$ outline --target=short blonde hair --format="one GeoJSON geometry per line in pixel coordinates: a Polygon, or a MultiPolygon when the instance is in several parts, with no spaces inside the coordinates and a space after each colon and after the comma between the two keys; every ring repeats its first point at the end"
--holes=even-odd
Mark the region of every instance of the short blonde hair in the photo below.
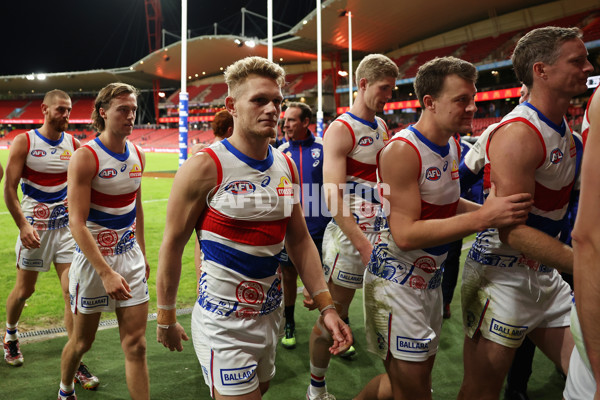
{"type": "Polygon", "coordinates": [[[50,106],[54,100],[56,98],[60,98],[66,100],[71,100],[70,96],[65,92],[59,89],[55,89],[46,93],[43,100],[43,104],[50,106]]]}
{"type": "Polygon", "coordinates": [[[356,85],[358,86],[361,79],[365,78],[368,83],[373,83],[388,77],[396,79],[398,78],[399,72],[398,66],[387,56],[380,54],[370,54],[362,59],[357,68],[355,73],[356,85]]]}
{"type": "Polygon", "coordinates": [[[252,74],[272,79],[277,83],[280,88],[284,86],[285,82],[285,72],[281,66],[261,57],[253,56],[241,59],[228,66],[224,74],[225,76],[225,81],[228,86],[229,95],[235,98],[236,94],[236,89],[252,74]]]}

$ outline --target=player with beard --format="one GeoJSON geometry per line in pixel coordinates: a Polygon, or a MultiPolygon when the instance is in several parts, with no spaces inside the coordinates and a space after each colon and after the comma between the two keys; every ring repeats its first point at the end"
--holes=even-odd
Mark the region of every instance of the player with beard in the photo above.
{"type": "MultiPolygon", "coordinates": [[[[21,366],[24,360],[19,347],[17,325],[27,299],[33,294],[39,272],[48,272],[53,262],[60,281],[65,304],[64,321],[68,336],[72,331],[73,323],[68,286],[68,272],[71,264],[75,244],[68,226],[67,197],[67,168],[72,154],[80,145],[79,141],[64,131],[67,127],[72,106],[71,100],[67,93],[60,90],[52,90],[45,95],[41,108],[45,120],[41,127],[18,135],[11,146],[6,171],[4,197],[6,205],[20,231],[16,246],[17,262],[17,278],[13,289],[8,297],[6,307],[6,333],[3,340],[5,361],[11,366],[21,366]],[[20,181],[23,197],[20,204],[17,193],[17,187],[20,181]]],[[[75,378],[87,389],[97,388],[99,382],[98,378],[90,374],[85,365],[81,362],[75,378]]]]}

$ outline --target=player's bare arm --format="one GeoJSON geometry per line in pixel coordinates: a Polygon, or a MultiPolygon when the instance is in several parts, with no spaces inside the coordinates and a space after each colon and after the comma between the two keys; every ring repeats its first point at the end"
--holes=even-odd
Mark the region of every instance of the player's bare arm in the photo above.
{"type": "Polygon", "coordinates": [[[22,211],[17,192],[18,186],[21,178],[27,155],[28,149],[28,141],[25,133],[17,136],[10,148],[9,156],[6,168],[6,176],[4,190],[4,197],[5,203],[12,217],[20,231],[20,238],[23,245],[26,249],[40,248],[40,239],[37,232],[25,217],[22,211]]]}
{"type": "MultiPolygon", "coordinates": [[[[501,199],[495,199],[486,207],[473,207],[471,212],[463,213],[449,218],[421,220],[421,199],[418,181],[420,165],[417,153],[411,146],[401,141],[394,141],[384,148],[380,156],[380,176],[384,183],[389,185],[389,194],[383,196],[390,204],[389,224],[394,240],[400,249],[405,251],[436,246],[460,239],[470,234],[494,226],[524,222],[531,204],[529,195],[521,194],[501,199]]],[[[458,208],[461,211],[467,211],[470,206],[466,204],[458,208]]]]}
{"type": "Polygon", "coordinates": [[[98,274],[109,297],[116,300],[124,300],[132,298],[129,286],[124,278],[110,267],[102,255],[91,233],[85,225],[89,214],[91,193],[91,184],[96,172],[96,165],[95,158],[87,148],[81,148],[74,153],[69,163],[67,183],[67,195],[69,199],[69,226],[72,234],[79,247],[98,274]]]}
{"type": "Polygon", "coordinates": [[[349,132],[347,127],[340,122],[333,122],[325,134],[323,141],[324,145],[323,156],[323,175],[325,199],[333,218],[342,231],[360,253],[362,261],[366,265],[370,257],[372,250],[372,244],[360,229],[352,215],[348,207],[343,201],[343,188],[346,182],[346,159],[353,146],[351,133],[349,132]]]}
{"type": "MultiPolygon", "coordinates": [[[[149,280],[150,268],[146,255],[144,220],[144,215],[142,201],[142,191],[141,184],[137,191],[136,198],[136,230],[135,232],[136,240],[144,256],[145,265],[146,269],[146,279],[149,280]]],[[[141,162],[144,170],[146,165],[145,154],[142,150],[138,148],[140,150],[141,162]]]]}
{"type": "Polygon", "coordinates": [[[600,258],[600,226],[598,222],[600,218],[600,186],[598,182],[598,171],[600,171],[600,159],[596,156],[600,150],[600,99],[595,95],[588,111],[588,117],[591,123],[583,159],[581,174],[582,186],[579,203],[578,215],[572,235],[574,251],[574,273],[575,293],[578,315],[584,338],[586,349],[594,375],[597,387],[595,400],[600,399],[600,354],[600,337],[597,333],[598,320],[600,320],[600,258]]]}
{"type": "MultiPolygon", "coordinates": [[[[491,181],[495,183],[498,196],[502,197],[521,192],[530,193],[533,197],[535,190],[535,171],[544,158],[543,149],[538,137],[532,129],[525,124],[517,122],[502,127],[494,133],[489,146],[489,157],[491,164],[491,181]]],[[[523,223],[500,229],[500,239],[513,248],[520,251],[528,257],[564,272],[572,273],[573,265],[573,253],[571,248],[541,231],[523,223]]]]}
{"type": "MultiPolygon", "coordinates": [[[[316,247],[309,234],[300,204],[296,203],[294,206],[291,217],[286,230],[286,249],[303,282],[308,293],[319,293],[327,289],[322,270],[320,258],[316,247]]],[[[329,349],[332,354],[338,354],[344,352],[352,343],[352,334],[350,329],[340,318],[335,308],[330,308],[322,312],[324,324],[331,334],[334,341],[333,345],[329,349]]],[[[298,178],[298,172],[294,163],[294,176],[298,178]]],[[[295,184],[299,184],[296,178],[295,184]]]]}
{"type": "MultiPolygon", "coordinates": [[[[157,303],[159,307],[175,305],[181,272],[181,260],[184,249],[206,206],[207,197],[217,183],[217,170],[213,160],[205,153],[199,153],[185,162],[176,174],[167,205],[167,215],[163,239],[159,253],[158,266],[156,281],[157,291],[157,303]]],[[[181,325],[177,324],[166,329],[158,327],[157,332],[157,340],[172,351],[176,350],[180,352],[183,348],[180,339],[189,340],[181,325]]]]}

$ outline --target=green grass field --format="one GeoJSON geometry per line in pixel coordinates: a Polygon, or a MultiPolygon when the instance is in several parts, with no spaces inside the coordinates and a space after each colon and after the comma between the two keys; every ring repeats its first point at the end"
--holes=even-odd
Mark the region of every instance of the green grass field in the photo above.
{"type": "MultiPolygon", "coordinates": [[[[25,365],[17,369],[0,362],[0,399],[47,399],[56,396],[60,374],[60,355],[66,339],[64,335],[53,339],[25,343],[21,346],[25,357],[25,365]]],[[[210,399],[209,392],[204,382],[191,342],[186,343],[184,353],[170,353],[155,341],[156,322],[150,321],[147,328],[148,356],[151,384],[151,398],[156,399],[210,399]]],[[[374,376],[383,372],[382,362],[365,350],[364,327],[362,312],[362,295],[358,292],[350,310],[351,325],[354,331],[358,354],[352,362],[334,357],[327,378],[329,390],[340,399],[351,399],[374,376]]],[[[298,300],[296,315],[298,347],[294,350],[277,349],[277,373],[264,399],[303,399],[309,378],[308,336],[317,315],[304,310],[298,300]]],[[[77,389],[78,399],[128,399],[124,376],[123,356],[120,349],[117,329],[110,328],[99,331],[94,346],[85,358],[95,374],[101,378],[100,390],[93,392],[77,389]]],[[[440,400],[456,398],[462,378],[462,350],[463,334],[460,319],[460,290],[457,290],[452,306],[452,318],[444,322],[439,349],[433,373],[433,399],[440,400]]],[[[150,311],[155,312],[155,280],[158,252],[164,228],[166,204],[173,178],[144,177],[142,185],[146,227],[146,244],[148,260],[151,266],[150,289],[150,311]]],[[[21,331],[62,326],[63,305],[56,273],[52,272],[40,274],[35,294],[28,300],[19,327],[21,331]]],[[[14,246],[18,232],[2,201],[0,205],[0,225],[5,233],[0,236],[0,252],[2,263],[0,270],[0,320],[5,321],[5,300],[14,284],[15,274],[14,246]]],[[[530,399],[554,400],[562,399],[562,383],[550,362],[537,350],[529,391],[530,399]]],[[[194,303],[196,286],[193,262],[193,245],[190,241],[185,250],[182,276],[177,303],[179,308],[191,307],[194,303]]],[[[177,167],[177,154],[147,154],[147,171],[174,171],[177,167]]],[[[189,315],[179,318],[189,334],[189,315]]],[[[3,149],[0,153],[0,161],[5,167],[8,152],[3,149]]],[[[115,314],[106,314],[104,319],[113,319],[115,314]]]]}
{"type": "MultiPolygon", "coordinates": [[[[145,231],[147,246],[147,257],[154,275],[157,266],[158,252],[164,230],[166,205],[172,182],[172,178],[144,177],[142,181],[142,195],[145,217],[145,231]]],[[[60,289],[57,276],[52,268],[49,273],[40,273],[36,287],[36,291],[28,301],[19,325],[21,331],[58,326],[62,325],[62,309],[63,305],[60,300],[60,289]]],[[[5,300],[15,283],[15,246],[18,230],[4,203],[2,190],[0,192],[2,199],[0,203],[0,224],[3,228],[4,234],[0,236],[0,255],[2,262],[0,269],[0,291],[1,295],[0,320],[5,321],[5,300]]],[[[195,270],[193,264],[193,243],[189,243],[184,254],[181,285],[178,298],[178,304],[182,307],[189,307],[194,303],[196,286],[195,281],[195,270]]],[[[146,158],[146,171],[152,172],[175,171],[178,165],[178,154],[154,153],[147,153],[146,158]]],[[[5,167],[8,156],[8,150],[0,150],[0,161],[5,167]]],[[[149,283],[150,293],[155,293],[155,281],[151,276],[149,283]]],[[[155,312],[155,302],[150,302],[151,312],[155,312]]]]}

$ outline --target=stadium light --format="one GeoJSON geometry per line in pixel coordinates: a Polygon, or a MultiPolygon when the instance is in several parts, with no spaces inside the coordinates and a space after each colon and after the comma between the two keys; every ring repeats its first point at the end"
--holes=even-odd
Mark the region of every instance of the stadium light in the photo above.
{"type": "Polygon", "coordinates": [[[34,74],[28,74],[27,76],[26,74],[26,79],[29,80],[34,80],[35,78],[34,74]]]}
{"type": "Polygon", "coordinates": [[[243,43],[247,46],[251,48],[254,48],[256,46],[256,42],[255,41],[250,39],[251,40],[247,40],[243,43]]]}
{"type": "Polygon", "coordinates": [[[46,79],[46,75],[42,73],[43,74],[37,74],[37,79],[40,80],[44,80],[46,79]]]}
{"type": "Polygon", "coordinates": [[[339,70],[338,73],[338,75],[342,77],[346,77],[348,76],[348,72],[343,70],[339,70]]]}

